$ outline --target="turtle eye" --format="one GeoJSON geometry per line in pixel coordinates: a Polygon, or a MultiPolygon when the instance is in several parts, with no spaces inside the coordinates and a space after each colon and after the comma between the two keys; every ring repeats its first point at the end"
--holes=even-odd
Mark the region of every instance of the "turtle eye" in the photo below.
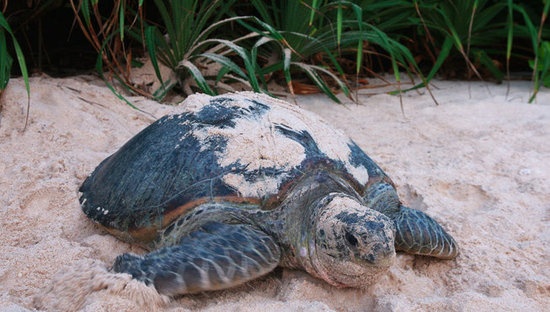
{"type": "Polygon", "coordinates": [[[350,245],[354,247],[356,247],[358,245],[358,241],[356,237],[348,232],[346,230],[345,237],[345,238],[350,245]]]}

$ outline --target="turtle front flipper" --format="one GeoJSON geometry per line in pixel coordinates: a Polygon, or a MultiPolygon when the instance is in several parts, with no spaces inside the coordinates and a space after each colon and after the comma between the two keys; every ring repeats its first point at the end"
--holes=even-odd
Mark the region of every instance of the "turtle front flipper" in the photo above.
{"type": "Polygon", "coordinates": [[[397,249],[408,253],[436,257],[442,259],[450,259],[455,258],[458,254],[458,246],[454,239],[433,219],[423,212],[418,210],[412,209],[401,205],[399,212],[394,214],[393,218],[396,229],[395,245],[397,249]]]}
{"type": "Polygon", "coordinates": [[[272,237],[248,225],[237,224],[233,225],[214,222],[209,222],[196,231],[182,238],[179,244],[157,250],[142,257],[129,254],[124,254],[116,258],[113,268],[114,272],[129,273],[136,279],[155,286],[158,292],[167,295],[177,295],[229,288],[259,277],[271,271],[278,265],[280,258],[280,249],[272,237]]]}
{"type": "Polygon", "coordinates": [[[401,204],[394,186],[390,183],[381,178],[381,181],[374,183],[368,187],[364,198],[366,205],[389,216],[394,222],[396,229],[395,244],[396,250],[404,251],[408,253],[436,257],[442,259],[450,259],[455,258],[458,254],[458,246],[454,239],[433,219],[424,212],[406,207],[401,204]]]}

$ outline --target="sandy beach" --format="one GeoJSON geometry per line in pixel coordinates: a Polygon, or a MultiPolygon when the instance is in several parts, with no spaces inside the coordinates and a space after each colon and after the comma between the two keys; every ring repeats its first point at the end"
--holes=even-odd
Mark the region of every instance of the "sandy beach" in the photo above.
{"type": "Polygon", "coordinates": [[[84,216],[78,204],[78,188],[89,173],[106,157],[114,152],[131,137],[158,118],[177,109],[140,97],[127,97],[140,111],[132,108],[113,94],[100,79],[90,76],[58,79],[43,76],[31,78],[31,106],[28,127],[23,132],[27,99],[23,80],[12,78],[0,101],[0,289],[0,311],[197,311],[544,311],[550,304],[550,91],[542,88],[534,104],[527,104],[531,89],[530,82],[512,81],[508,96],[505,85],[481,82],[436,81],[431,85],[438,106],[425,91],[408,93],[403,96],[403,114],[399,97],[385,94],[361,95],[357,104],[345,99],[341,106],[322,95],[300,96],[288,100],[316,113],[347,134],[375,160],[396,183],[400,196],[409,206],[425,211],[441,223],[459,243],[462,252],[455,260],[445,261],[399,254],[392,268],[373,285],[365,289],[338,289],[299,271],[279,269],[263,278],[234,289],[169,299],[125,274],[114,274],[108,270],[116,256],[125,252],[144,253],[139,247],[123,243],[99,228],[84,216]]]}

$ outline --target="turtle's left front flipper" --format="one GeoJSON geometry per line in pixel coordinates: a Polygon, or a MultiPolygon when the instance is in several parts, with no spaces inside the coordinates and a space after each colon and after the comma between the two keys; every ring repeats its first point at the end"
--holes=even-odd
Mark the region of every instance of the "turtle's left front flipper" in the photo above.
{"type": "Polygon", "coordinates": [[[248,225],[237,224],[233,225],[214,222],[209,222],[196,231],[183,238],[178,245],[162,248],[142,257],[129,254],[124,254],[116,258],[113,268],[115,272],[131,274],[134,278],[149,284],[153,284],[159,293],[170,295],[176,295],[223,289],[239,285],[263,275],[271,271],[278,265],[280,258],[280,249],[272,237],[248,225]]]}
{"type": "Polygon", "coordinates": [[[396,228],[396,240],[395,244],[397,249],[408,253],[436,257],[442,259],[453,259],[459,254],[458,246],[455,240],[442,228],[440,224],[423,212],[418,210],[400,206],[400,210],[392,215],[396,228]]]}

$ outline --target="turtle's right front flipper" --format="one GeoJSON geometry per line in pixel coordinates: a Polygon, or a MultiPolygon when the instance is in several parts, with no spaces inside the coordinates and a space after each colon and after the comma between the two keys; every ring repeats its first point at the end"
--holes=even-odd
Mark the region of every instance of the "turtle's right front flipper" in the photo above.
{"type": "Polygon", "coordinates": [[[399,212],[394,214],[394,221],[396,228],[396,249],[413,254],[423,255],[435,257],[442,259],[453,259],[459,254],[458,246],[455,240],[443,229],[439,223],[423,212],[418,210],[409,208],[401,205],[399,212]]]}
{"type": "Polygon", "coordinates": [[[239,285],[263,275],[271,271],[278,265],[280,258],[280,249],[271,236],[248,225],[231,225],[215,222],[211,222],[204,225],[198,230],[183,238],[178,245],[162,248],[142,257],[128,254],[124,254],[116,258],[113,268],[115,272],[131,274],[134,278],[149,284],[153,284],[159,293],[170,295],[188,294],[204,291],[223,289],[239,285]]]}
{"type": "Polygon", "coordinates": [[[395,189],[391,183],[381,180],[380,182],[374,183],[366,190],[365,198],[365,202],[368,207],[381,212],[390,217],[394,222],[396,228],[395,245],[396,249],[402,251],[413,254],[436,257],[442,259],[454,259],[459,253],[458,246],[455,240],[443,229],[439,223],[423,212],[419,210],[409,208],[402,205],[395,189]]]}

